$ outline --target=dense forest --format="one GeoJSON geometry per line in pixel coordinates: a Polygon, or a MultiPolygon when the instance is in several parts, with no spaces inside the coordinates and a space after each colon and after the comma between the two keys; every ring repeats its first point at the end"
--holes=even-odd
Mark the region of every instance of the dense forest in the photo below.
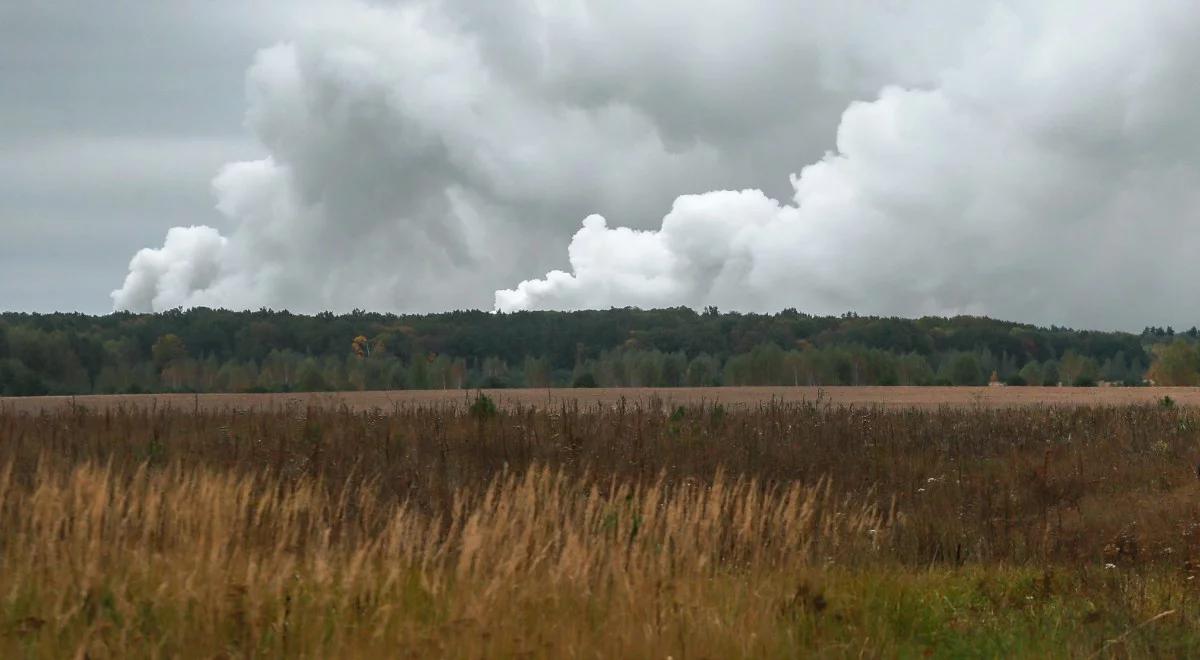
{"type": "Polygon", "coordinates": [[[996,379],[1008,384],[1142,384],[1149,377],[1161,384],[1196,384],[1200,370],[1195,328],[1179,334],[1169,328],[1148,328],[1140,334],[1048,328],[976,317],[903,319],[856,316],[813,316],[790,309],[771,315],[673,309],[498,313],[467,311],[420,315],[366,313],[301,315],[269,310],[239,312],[201,308],[154,314],[0,314],[0,395],[169,392],[222,392],[503,387],[593,387],[749,385],[980,385],[996,379]]]}

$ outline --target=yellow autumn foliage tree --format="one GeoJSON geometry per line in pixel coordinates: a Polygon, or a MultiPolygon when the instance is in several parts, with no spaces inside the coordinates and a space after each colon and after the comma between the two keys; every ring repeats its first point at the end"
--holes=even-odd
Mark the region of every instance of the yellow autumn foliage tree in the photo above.
{"type": "Polygon", "coordinates": [[[1200,384],[1200,354],[1195,345],[1182,341],[1167,344],[1160,344],[1153,347],[1153,361],[1145,377],[1158,385],[1167,386],[1194,386],[1200,384]]]}

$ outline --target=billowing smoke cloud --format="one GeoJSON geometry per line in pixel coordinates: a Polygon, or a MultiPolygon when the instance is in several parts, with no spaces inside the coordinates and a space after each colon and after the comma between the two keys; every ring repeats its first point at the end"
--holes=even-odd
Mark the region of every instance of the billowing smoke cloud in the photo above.
{"type": "Polygon", "coordinates": [[[1091,3],[1080,0],[916,3],[902,10],[883,3],[715,3],[701,12],[686,2],[514,2],[412,2],[382,7],[346,2],[292,42],[264,50],[248,72],[248,126],[269,154],[264,160],[228,165],[214,181],[219,210],[232,228],[225,238],[210,228],[173,229],[162,249],[140,251],[114,300],[117,308],[152,309],[197,305],[418,310],[490,306],[495,284],[548,273],[493,295],[497,310],[713,304],[734,309],[914,314],[967,312],[1036,321],[1126,327],[1186,320],[1176,301],[1200,295],[1200,268],[1190,256],[1200,204],[1200,118],[1191,108],[1200,73],[1199,6],[1181,1],[1091,3]],[[677,197],[678,192],[732,189],[677,197]]]}
{"type": "Polygon", "coordinates": [[[768,309],[792,306],[823,312],[854,310],[895,314],[977,312],[1009,317],[1112,326],[1175,317],[1173,300],[1196,298],[1199,269],[1192,258],[1200,196],[1192,183],[1200,173],[1200,120],[1189,103],[1200,77],[1194,34],[1200,10],[1190,3],[1058,3],[998,4],[977,29],[963,35],[970,47],[927,88],[886,87],[874,101],[852,103],[842,116],[835,151],[792,178],[794,194],[788,203],[777,203],[756,190],[680,196],[657,230],[642,232],[608,226],[602,217],[587,218],[569,246],[571,273],[556,271],[495,294],[498,309],[717,304],[735,308],[768,309]]]}
{"type": "Polygon", "coordinates": [[[132,260],[129,273],[119,294],[118,307],[126,309],[167,309],[170,302],[188,297],[195,291],[203,291],[211,287],[220,273],[221,263],[228,241],[213,228],[204,226],[170,228],[162,248],[140,250],[132,260]]]}
{"type": "Polygon", "coordinates": [[[369,308],[419,310],[491,306],[495,286],[561,264],[561,251],[581,217],[595,210],[649,219],[681,189],[757,181],[756,167],[785,171],[795,149],[818,156],[851,93],[822,84],[822,65],[810,38],[799,46],[787,45],[773,15],[728,7],[692,20],[711,36],[705,49],[689,48],[687,32],[668,29],[675,16],[690,16],[683,2],[643,24],[631,17],[639,3],[604,3],[582,13],[565,4],[442,2],[379,6],[337,1],[293,41],[263,50],[247,73],[247,126],[269,154],[265,159],[228,165],[213,182],[218,208],[230,230],[222,249],[187,252],[171,246],[140,253],[113,302],[118,309],[153,310],[192,305],[273,306],[303,310],[369,308]],[[723,96],[722,80],[737,81],[748,94],[769,98],[786,70],[812,95],[812,102],[796,109],[765,102],[745,110],[723,96]],[[186,261],[175,269],[216,274],[182,287],[152,264],[186,261]],[[743,75],[750,57],[779,62],[761,72],[743,75]],[[742,45],[759,40],[763,44],[741,55],[742,45]],[[755,140],[771,143],[769,149],[750,146],[755,140]]]}

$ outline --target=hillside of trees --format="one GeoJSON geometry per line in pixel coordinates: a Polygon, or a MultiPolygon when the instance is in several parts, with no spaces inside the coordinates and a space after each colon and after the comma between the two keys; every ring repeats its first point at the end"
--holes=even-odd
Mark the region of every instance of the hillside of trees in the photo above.
{"type": "Polygon", "coordinates": [[[1148,328],[1140,334],[1048,328],[976,317],[903,319],[856,316],[821,317],[790,310],[768,315],[684,309],[498,313],[474,311],[413,315],[366,313],[302,315],[270,310],[238,312],[201,308],[157,314],[0,314],[0,395],[172,392],[222,392],[503,387],[572,387],[763,385],[981,385],[994,377],[1010,384],[1142,384],[1148,375],[1160,384],[1196,384],[1200,379],[1200,355],[1196,348],[1197,331],[1148,328]]]}

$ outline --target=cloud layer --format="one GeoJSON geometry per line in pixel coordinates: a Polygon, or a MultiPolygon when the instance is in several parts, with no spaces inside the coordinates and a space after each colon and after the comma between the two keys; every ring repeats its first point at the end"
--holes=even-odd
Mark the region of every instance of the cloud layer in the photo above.
{"type": "Polygon", "coordinates": [[[119,309],[154,310],[190,305],[419,310],[495,306],[498,310],[716,304],[721,308],[903,314],[968,312],[1035,321],[1111,327],[1185,321],[1177,301],[1200,295],[1200,272],[1187,247],[1197,233],[1200,120],[1191,107],[1200,78],[1199,7],[1171,0],[1144,2],[931,2],[903,11],[880,3],[812,3],[787,9],[768,2],[711,3],[703,12],[684,2],[474,3],[466,0],[381,6],[345,1],[287,42],[261,51],[247,74],[247,125],[268,155],[224,167],[212,184],[229,234],[205,227],[174,228],[163,247],[140,251],[113,303],[119,309]]]}

